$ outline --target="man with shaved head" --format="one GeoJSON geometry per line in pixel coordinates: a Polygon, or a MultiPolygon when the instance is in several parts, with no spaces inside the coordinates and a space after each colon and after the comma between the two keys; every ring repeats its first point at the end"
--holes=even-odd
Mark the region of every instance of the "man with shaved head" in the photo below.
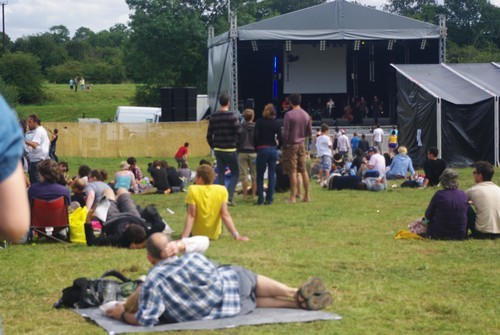
{"type": "MultiPolygon", "coordinates": [[[[134,325],[153,326],[161,321],[170,323],[206,319],[216,319],[251,313],[256,307],[281,308],[300,308],[315,310],[324,308],[332,303],[332,297],[319,277],[313,277],[304,283],[299,289],[293,288],[267,277],[256,274],[242,267],[231,265],[218,265],[197,252],[187,253],[181,257],[168,255],[164,250],[173,249],[168,236],[157,233],[150,236],[146,243],[148,261],[153,265],[140,289],[136,313],[125,310],[125,306],[119,303],[106,312],[108,316],[134,325]]],[[[177,252],[187,251],[183,240],[172,242],[179,245],[177,252]]]]}

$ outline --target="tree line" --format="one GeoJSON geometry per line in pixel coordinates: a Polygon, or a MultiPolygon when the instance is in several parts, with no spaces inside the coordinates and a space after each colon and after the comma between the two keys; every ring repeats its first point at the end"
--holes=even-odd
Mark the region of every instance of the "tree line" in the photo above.
{"type": "MultiPolygon", "coordinates": [[[[213,26],[216,34],[225,32],[229,28],[227,3],[216,0],[125,0],[132,12],[129,25],[117,24],[106,30],[95,32],[86,27],[80,27],[71,38],[68,27],[61,25],[51,27],[48,32],[21,37],[13,41],[7,36],[6,52],[0,59],[0,91],[12,105],[43,102],[44,98],[43,82],[66,83],[76,76],[83,76],[87,83],[120,83],[127,81],[138,83],[135,99],[137,105],[159,105],[159,87],[182,86],[206,87],[207,65],[207,52],[206,47],[208,26],[213,26]]],[[[499,61],[500,49],[500,8],[492,5],[488,0],[473,0],[469,1],[447,0],[441,5],[434,0],[389,0],[383,8],[387,11],[438,25],[438,15],[443,14],[447,16],[448,38],[447,61],[451,63],[499,61]]],[[[326,2],[321,0],[231,0],[231,9],[238,14],[238,25],[240,26],[326,2]]]]}

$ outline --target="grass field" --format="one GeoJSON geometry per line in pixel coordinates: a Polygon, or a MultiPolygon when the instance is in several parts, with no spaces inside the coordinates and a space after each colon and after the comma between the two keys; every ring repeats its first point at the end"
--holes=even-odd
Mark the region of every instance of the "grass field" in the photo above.
{"type": "Polygon", "coordinates": [[[21,118],[26,118],[31,114],[36,114],[41,118],[43,122],[53,122],[72,121],[77,122],[79,117],[98,118],[104,122],[113,120],[117,106],[124,105],[126,106],[131,104],[131,99],[135,93],[135,84],[122,84],[118,85],[106,84],[93,85],[92,90],[80,91],[70,91],[68,85],[56,84],[45,84],[45,91],[48,98],[46,102],[38,105],[18,105],[16,108],[21,118]]]}
{"type": "MultiPolygon", "coordinates": [[[[216,331],[222,334],[353,334],[500,334],[500,269],[500,248],[498,242],[472,240],[461,242],[394,240],[394,234],[422,215],[436,189],[420,190],[393,188],[377,193],[357,191],[328,191],[311,182],[312,203],[284,204],[287,194],[277,194],[273,206],[254,206],[237,198],[238,206],[229,208],[239,232],[252,238],[249,242],[235,242],[226,231],[219,241],[213,241],[206,255],[221,263],[235,263],[295,286],[312,274],[323,277],[334,294],[335,303],[327,310],[341,314],[342,321],[286,324],[236,328],[216,331]]],[[[98,277],[106,270],[117,269],[134,279],[150,269],[143,250],[127,250],[46,243],[28,245],[13,245],[0,252],[0,313],[3,334],[104,334],[103,330],[70,311],[53,309],[52,304],[61,296],[61,290],[78,277],[98,277]]],[[[117,105],[129,105],[134,92],[134,85],[96,85],[88,92],[71,92],[67,85],[47,85],[47,94],[54,98],[40,106],[21,106],[17,108],[22,117],[36,112],[45,121],[74,121],[83,114],[103,120],[112,119],[117,105]]],[[[175,231],[174,237],[181,233],[185,215],[184,192],[165,196],[159,195],[133,196],[138,205],[155,204],[164,218],[175,231]],[[169,214],[167,207],[175,213],[169,214]]],[[[75,175],[79,164],[86,164],[94,168],[103,168],[113,175],[122,159],[71,158],[61,157],[69,162],[71,175],[75,175]]],[[[461,189],[472,186],[471,169],[461,169],[460,174],[461,189]]],[[[143,171],[152,158],[137,158],[143,171]]],[[[191,157],[189,166],[196,166],[201,157],[191,157]]],[[[178,334],[211,334],[215,332],[195,331],[178,334]]],[[[500,183],[500,169],[493,180],[500,183]]]]}
{"type": "MultiPolygon", "coordinates": [[[[311,186],[312,203],[284,204],[286,194],[277,194],[273,206],[254,206],[237,198],[238,206],[229,208],[239,231],[252,239],[248,242],[235,242],[226,231],[219,241],[213,241],[206,255],[221,263],[235,263],[292,285],[298,285],[310,275],[318,275],[324,278],[335,297],[335,303],[327,310],[341,314],[342,321],[282,324],[219,330],[221,334],[488,334],[500,334],[499,304],[500,252],[498,241],[471,240],[462,242],[395,240],[393,235],[414,219],[421,217],[435,189],[420,190],[393,188],[378,193],[358,191],[326,191],[313,182],[311,186]]],[[[67,310],[53,310],[52,305],[60,296],[62,289],[79,276],[96,277],[110,269],[118,269],[134,279],[149,269],[144,250],[127,250],[46,243],[29,245],[13,245],[0,252],[0,312],[4,334],[105,334],[100,328],[67,310]]],[[[181,232],[185,214],[184,193],[168,195],[133,196],[139,205],[155,204],[174,231],[174,238],[181,232]],[[174,214],[168,214],[167,208],[173,209],[174,214]]],[[[117,170],[120,159],[82,159],[70,158],[71,173],[75,173],[78,165],[84,163],[113,172],[117,170]]],[[[461,189],[472,186],[471,169],[462,169],[460,173],[461,189]]],[[[144,172],[151,158],[137,158],[144,172]]],[[[213,334],[213,331],[192,331],[178,334],[213,334]]],[[[190,159],[190,166],[195,166],[201,157],[190,159]]],[[[500,182],[499,170],[493,181],[500,182]]]]}

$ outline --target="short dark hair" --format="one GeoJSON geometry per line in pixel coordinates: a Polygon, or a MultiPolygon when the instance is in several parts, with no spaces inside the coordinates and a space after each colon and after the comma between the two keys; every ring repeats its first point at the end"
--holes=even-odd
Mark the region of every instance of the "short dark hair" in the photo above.
{"type": "Polygon", "coordinates": [[[41,119],[37,116],[39,115],[34,114],[32,114],[27,117],[32,120],[34,122],[40,125],[41,123],[41,119]]]}
{"type": "Polygon", "coordinates": [[[60,166],[63,166],[66,170],[67,171],[69,170],[69,166],[67,162],[65,161],[61,161],[57,164],[60,166]]]}
{"type": "Polygon", "coordinates": [[[124,233],[125,235],[132,243],[139,244],[145,241],[147,237],[146,231],[145,230],[142,226],[135,224],[132,223],[126,226],[124,233]]]}
{"type": "Polygon", "coordinates": [[[297,106],[301,104],[301,95],[299,94],[292,94],[289,96],[289,100],[292,105],[293,106],[297,106]]]}
{"type": "Polygon", "coordinates": [[[186,147],[190,146],[189,145],[189,142],[185,142],[184,145],[186,147]]]}
{"type": "Polygon", "coordinates": [[[329,130],[329,126],[327,124],[323,123],[320,128],[321,130],[321,132],[325,132],[329,130]]]}
{"type": "Polygon", "coordinates": [[[78,176],[81,177],[87,177],[89,176],[91,172],[91,168],[89,166],[85,165],[81,165],[79,168],[78,172],[78,176]]]}
{"type": "Polygon", "coordinates": [[[222,93],[219,97],[218,101],[221,106],[228,106],[230,99],[229,95],[226,93],[222,93]]]}
{"type": "Polygon", "coordinates": [[[479,161],[474,164],[474,168],[476,169],[477,173],[482,175],[483,179],[483,181],[491,181],[494,174],[494,169],[492,164],[486,161],[479,161]]]}
{"type": "Polygon", "coordinates": [[[133,157],[134,156],[130,157],[127,159],[127,163],[130,165],[132,165],[136,163],[138,161],[133,157]]]}
{"type": "Polygon", "coordinates": [[[438,157],[439,153],[439,149],[438,151],[437,147],[431,147],[427,149],[427,153],[429,153],[435,157],[438,157]]]}
{"type": "Polygon", "coordinates": [[[60,177],[60,170],[57,162],[54,161],[50,159],[45,159],[47,160],[44,160],[38,164],[38,170],[41,176],[43,176],[44,180],[49,183],[55,183],[59,181],[60,177]]]}
{"type": "Polygon", "coordinates": [[[212,165],[209,161],[205,159],[201,159],[199,162],[199,165],[207,165],[212,166],[212,165]]]}

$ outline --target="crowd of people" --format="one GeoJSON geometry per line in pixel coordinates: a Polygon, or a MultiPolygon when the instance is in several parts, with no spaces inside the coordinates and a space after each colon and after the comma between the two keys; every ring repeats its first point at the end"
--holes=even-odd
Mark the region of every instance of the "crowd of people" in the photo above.
{"type": "MultiPolygon", "coordinates": [[[[113,181],[108,182],[108,172],[81,165],[76,176],[71,179],[67,162],[55,160],[55,145],[51,155],[51,142],[57,142],[58,132],[54,130],[51,141],[37,114],[29,115],[26,128],[17,126],[14,114],[1,98],[0,107],[7,111],[0,125],[4,135],[0,141],[0,239],[19,240],[29,229],[29,202],[36,198],[49,200],[62,197],[68,206],[85,206],[90,210],[84,225],[87,244],[91,246],[112,246],[135,249],[146,248],[148,259],[153,266],[145,281],[130,301],[118,303],[107,311],[108,316],[132,324],[151,326],[161,321],[173,322],[228,317],[251,312],[257,307],[322,309],[332,304],[332,296],[320,278],[312,277],[297,289],[237,266],[218,266],[201,254],[208,248],[208,240],[219,240],[223,225],[236,241],[249,241],[248,237],[239,233],[229,211],[229,206],[236,206],[236,187],[239,180],[243,186],[243,199],[256,198],[256,205],[272,205],[280,176],[286,174],[289,184],[288,203],[311,201],[306,140],[312,137],[312,118],[301,108],[301,95],[293,94],[287,98],[291,108],[285,113],[283,127],[276,122],[276,110],[273,104],[265,105],[262,118],[255,122],[255,112],[250,109],[244,110],[242,123],[230,110],[228,94],[219,96],[220,108],[210,119],[206,137],[215,157],[215,167],[203,159],[192,175],[188,165],[189,142],[184,143],[175,154],[177,168],[171,166],[164,160],[151,162],[148,168],[149,177],[144,176],[134,157],[130,157],[118,166],[113,181]],[[150,226],[134,202],[132,194],[168,194],[186,191],[186,215],[180,240],[171,241],[169,236],[150,226]],[[110,201],[106,219],[102,221],[101,235],[95,235],[92,222],[96,220],[96,209],[103,199],[110,201]],[[267,170],[267,191],[265,191],[265,174],[267,170]]],[[[494,167],[488,162],[476,162],[473,170],[474,186],[464,192],[459,189],[458,172],[448,167],[436,148],[428,148],[420,188],[442,186],[434,194],[424,214],[426,229],[419,234],[430,239],[462,240],[468,237],[494,239],[500,236],[500,188],[492,182],[494,167]]],[[[397,143],[397,127],[392,130],[388,150],[392,154],[387,157],[382,156],[384,131],[377,125],[373,128],[373,142],[369,144],[363,133],[360,139],[356,132],[350,141],[344,129],[336,129],[332,139],[328,125],[323,123],[316,138],[317,158],[318,183],[329,189],[336,190],[348,189],[380,191],[387,188],[387,180],[419,179],[406,147],[397,143]]]]}

